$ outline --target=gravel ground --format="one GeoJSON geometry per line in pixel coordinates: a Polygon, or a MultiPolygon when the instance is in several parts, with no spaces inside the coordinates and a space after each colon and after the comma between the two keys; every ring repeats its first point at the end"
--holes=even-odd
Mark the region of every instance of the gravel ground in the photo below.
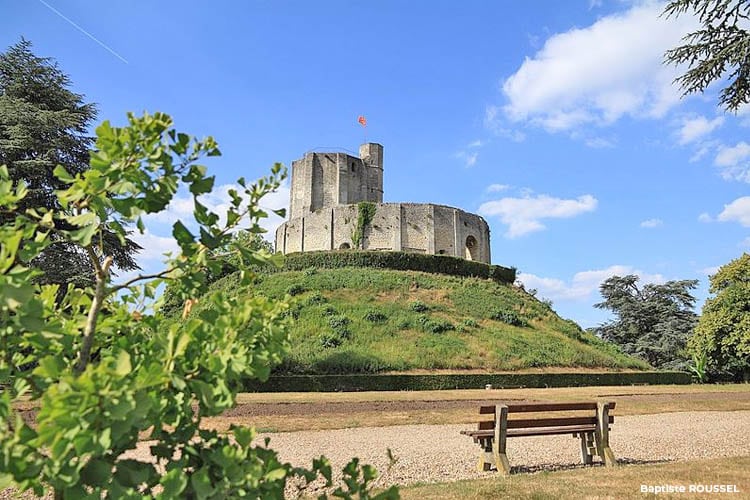
{"type": "MultiPolygon", "coordinates": [[[[377,467],[381,474],[376,483],[380,486],[421,482],[441,482],[491,476],[497,472],[480,473],[474,470],[480,448],[469,438],[458,433],[470,425],[417,425],[263,434],[258,439],[270,438],[270,446],[279,452],[281,459],[297,466],[308,466],[323,453],[332,463],[334,471],[339,470],[354,456],[377,467]],[[389,469],[388,448],[397,461],[389,469]]],[[[718,457],[750,455],[750,411],[710,412],[686,412],[633,416],[616,416],[610,435],[610,446],[621,463],[650,463],[718,457]]],[[[581,467],[578,439],[567,436],[513,438],[508,440],[508,456],[513,472],[530,472],[581,467]]],[[[142,442],[134,452],[128,454],[130,458],[148,460],[148,442],[142,442]]],[[[9,490],[0,491],[0,499],[11,498],[9,490]]]]}
{"type": "MultiPolygon", "coordinates": [[[[459,425],[417,425],[320,431],[308,431],[262,435],[270,438],[270,446],[279,452],[281,458],[298,466],[309,465],[314,458],[324,453],[331,461],[336,471],[352,457],[357,455],[363,463],[375,465],[381,473],[378,485],[450,481],[494,475],[495,472],[478,473],[475,468],[480,448],[469,437],[458,434],[468,426],[459,425]],[[387,447],[398,461],[388,469],[387,447]]],[[[717,457],[750,455],[750,411],[728,412],[688,412],[616,417],[610,435],[610,446],[621,463],[649,463],[717,457]]],[[[508,456],[513,472],[529,472],[581,467],[578,439],[569,436],[516,437],[508,440],[508,456]]]]}

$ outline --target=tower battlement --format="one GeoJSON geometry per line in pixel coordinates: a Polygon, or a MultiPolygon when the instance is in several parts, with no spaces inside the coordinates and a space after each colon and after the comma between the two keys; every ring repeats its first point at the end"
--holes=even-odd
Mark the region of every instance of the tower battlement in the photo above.
{"type": "Polygon", "coordinates": [[[313,152],[307,153],[303,158],[292,162],[290,205],[290,218],[297,218],[324,208],[369,201],[379,203],[383,201],[383,145],[368,142],[360,147],[360,158],[345,153],[313,152]]]}

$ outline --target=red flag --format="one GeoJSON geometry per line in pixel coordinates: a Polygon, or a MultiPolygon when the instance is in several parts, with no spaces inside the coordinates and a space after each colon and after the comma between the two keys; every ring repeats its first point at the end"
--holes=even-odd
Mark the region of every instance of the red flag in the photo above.
{"type": "Polygon", "coordinates": [[[358,118],[358,122],[363,126],[366,126],[367,122],[366,123],[366,118],[362,115],[361,114],[358,118]]]}

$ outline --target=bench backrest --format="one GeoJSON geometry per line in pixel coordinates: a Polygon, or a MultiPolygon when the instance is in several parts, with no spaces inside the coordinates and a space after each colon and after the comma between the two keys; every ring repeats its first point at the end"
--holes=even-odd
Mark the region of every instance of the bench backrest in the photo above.
{"type": "MultiPolygon", "coordinates": [[[[530,418],[509,418],[507,422],[507,429],[513,429],[591,425],[596,425],[598,402],[571,402],[569,403],[531,403],[507,404],[508,414],[519,413],[528,413],[545,414],[538,417],[530,418]],[[577,412],[572,416],[546,416],[558,412],[577,412]]],[[[495,428],[495,419],[496,405],[488,405],[480,407],[479,415],[491,415],[491,420],[481,420],[478,425],[478,430],[487,430],[495,428]]],[[[609,412],[615,408],[615,402],[605,403],[609,412]]],[[[614,416],[608,415],[609,424],[614,422],[614,416]]]]}

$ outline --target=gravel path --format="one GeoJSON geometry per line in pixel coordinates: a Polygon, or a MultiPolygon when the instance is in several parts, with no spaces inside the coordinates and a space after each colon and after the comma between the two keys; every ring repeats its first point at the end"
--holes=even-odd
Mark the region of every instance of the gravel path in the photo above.
{"type": "MultiPolygon", "coordinates": [[[[376,483],[380,486],[421,482],[442,482],[473,478],[494,476],[496,472],[479,473],[474,469],[480,448],[468,437],[458,433],[472,426],[459,424],[455,425],[417,425],[263,434],[258,436],[259,443],[266,437],[270,438],[270,446],[279,452],[281,459],[297,466],[308,466],[322,454],[328,457],[335,471],[339,470],[354,456],[377,467],[381,474],[376,483]],[[397,461],[390,468],[386,451],[388,447],[397,461]]],[[[750,411],[715,412],[707,411],[630,416],[616,416],[610,435],[611,448],[621,463],[655,463],[678,460],[750,455],[750,411]]],[[[508,456],[513,472],[529,472],[581,467],[578,440],[568,436],[512,438],[508,440],[508,456]]],[[[148,460],[150,442],[140,442],[137,450],[127,454],[131,458],[148,460]]],[[[11,490],[0,491],[0,499],[13,498],[11,490]]]]}
{"type": "MultiPolygon", "coordinates": [[[[363,462],[376,466],[382,472],[377,484],[382,485],[450,481],[492,475],[496,472],[480,473],[474,470],[480,447],[458,432],[472,426],[460,425],[420,425],[264,434],[260,437],[270,437],[270,446],[279,452],[281,459],[298,466],[310,465],[312,459],[324,454],[331,460],[335,470],[339,470],[351,457],[356,456],[363,462]],[[397,462],[388,470],[387,448],[391,450],[397,462]]],[[[750,411],[728,412],[686,412],[636,416],[616,416],[610,435],[610,446],[621,463],[656,463],[664,461],[750,455],[750,411]]],[[[508,456],[513,472],[563,469],[581,466],[578,440],[570,436],[547,436],[508,439],[508,456]]]]}

